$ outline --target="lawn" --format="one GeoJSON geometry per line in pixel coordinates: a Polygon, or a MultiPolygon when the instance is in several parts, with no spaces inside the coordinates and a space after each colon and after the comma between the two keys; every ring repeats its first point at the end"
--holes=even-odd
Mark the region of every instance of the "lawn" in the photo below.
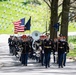
{"type": "MultiPolygon", "coordinates": [[[[29,31],[23,32],[26,34],[27,33],[31,33],[36,30],[41,31],[39,32],[44,32],[46,29],[46,25],[49,26],[49,17],[50,17],[48,13],[49,13],[49,11],[45,3],[44,3],[40,0],[42,3],[41,5],[35,4],[29,4],[29,2],[26,3],[26,5],[23,1],[25,0],[9,0],[11,1],[6,1],[0,2],[0,22],[1,20],[0,25],[0,34],[13,34],[14,32],[14,27],[12,22],[20,20],[20,19],[25,17],[25,24],[27,22],[31,15],[31,30],[29,31]]],[[[75,28],[73,23],[70,23],[69,30],[71,32],[76,31],[76,28],[75,28]]]]}
{"type": "MultiPolygon", "coordinates": [[[[25,21],[27,22],[31,15],[32,20],[31,18],[31,31],[29,32],[33,32],[35,30],[39,30],[40,32],[44,32],[45,30],[46,24],[45,20],[47,19],[46,12],[47,14],[45,7],[46,6],[42,7],[44,5],[36,5],[28,4],[24,4],[22,0],[12,0],[10,1],[6,1],[0,2],[0,22],[1,20],[0,27],[0,34],[13,34],[14,30],[13,23],[12,22],[19,20],[20,20],[20,19],[25,17],[25,21]]],[[[28,32],[27,30],[25,33],[28,32]]]]}
{"type": "Polygon", "coordinates": [[[76,57],[76,47],[74,50],[70,50],[69,54],[68,52],[68,57],[76,57]]]}
{"type": "Polygon", "coordinates": [[[72,49],[69,50],[68,57],[76,57],[76,36],[72,36],[70,37],[69,38],[68,43],[70,44],[71,42],[70,48],[72,49]],[[74,49],[73,50],[73,48],[74,48],[74,49]]]}

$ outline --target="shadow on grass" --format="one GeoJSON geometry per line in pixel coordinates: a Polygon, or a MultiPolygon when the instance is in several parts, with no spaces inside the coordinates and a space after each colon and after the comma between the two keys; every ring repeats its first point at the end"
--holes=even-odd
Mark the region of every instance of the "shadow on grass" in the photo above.
{"type": "Polygon", "coordinates": [[[22,2],[23,6],[24,5],[30,4],[30,1],[26,2],[22,2]]]}
{"type": "Polygon", "coordinates": [[[22,2],[23,5],[31,4],[40,5],[42,4],[39,2],[32,2],[28,1],[26,2],[22,2]]]}
{"type": "Polygon", "coordinates": [[[70,39],[69,42],[71,42],[75,43],[76,42],[76,38],[72,38],[74,39],[70,39]]]}
{"type": "Polygon", "coordinates": [[[7,0],[0,0],[0,2],[5,1],[9,1],[7,0]]]}

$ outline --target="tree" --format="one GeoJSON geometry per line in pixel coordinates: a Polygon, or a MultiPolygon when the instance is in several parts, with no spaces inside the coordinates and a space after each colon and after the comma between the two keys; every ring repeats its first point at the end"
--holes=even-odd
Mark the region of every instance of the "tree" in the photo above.
{"type": "Polygon", "coordinates": [[[58,20],[58,0],[44,0],[44,1],[48,6],[50,10],[50,21],[49,26],[50,34],[50,38],[53,39],[56,37],[57,37],[57,33],[54,28],[54,26],[53,28],[54,24],[56,24],[58,20]]]}
{"type": "Polygon", "coordinates": [[[57,37],[57,32],[54,28],[54,23],[55,25],[58,21],[58,0],[52,0],[51,5],[51,9],[50,7],[51,12],[50,23],[50,38],[54,39],[55,38],[57,37]]]}
{"type": "Polygon", "coordinates": [[[69,21],[73,21],[73,19],[76,23],[76,0],[71,0],[70,4],[70,8],[69,17],[69,21]]]}
{"type": "MultiPolygon", "coordinates": [[[[70,0],[45,0],[44,1],[48,6],[49,7],[51,12],[50,13],[50,23],[49,27],[50,31],[50,38],[55,39],[53,38],[57,37],[57,33],[53,27],[53,25],[57,23],[59,20],[61,16],[60,24],[61,23],[60,35],[61,33],[62,35],[67,37],[68,35],[68,26],[69,20],[68,22],[69,19],[68,14],[69,16],[70,4],[70,0]],[[59,15],[58,17],[58,7],[61,7],[62,4],[62,10],[60,14],[59,15]],[[60,1],[60,5],[58,2],[60,1]],[[58,6],[58,4],[59,4],[59,5],[58,6]]],[[[73,3],[75,0],[72,2],[73,3]]]]}
{"type": "Polygon", "coordinates": [[[68,27],[69,19],[68,15],[69,15],[70,4],[70,0],[63,0],[62,8],[62,12],[61,23],[61,27],[60,34],[62,34],[64,36],[68,37],[68,27]]]}

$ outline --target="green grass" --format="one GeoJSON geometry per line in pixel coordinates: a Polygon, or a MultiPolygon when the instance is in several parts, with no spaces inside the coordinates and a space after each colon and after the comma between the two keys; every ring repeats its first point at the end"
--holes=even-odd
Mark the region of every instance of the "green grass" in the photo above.
{"type": "MultiPolygon", "coordinates": [[[[49,24],[49,22],[48,18],[50,18],[45,15],[47,15],[47,11],[45,10],[48,10],[44,8],[46,7],[44,2],[43,5],[35,5],[37,6],[30,4],[26,4],[25,6],[22,0],[13,0],[9,1],[10,2],[6,1],[0,2],[0,22],[1,20],[0,25],[0,34],[13,34],[14,26],[13,28],[13,23],[11,23],[25,17],[25,21],[27,22],[31,15],[32,18],[31,23],[31,32],[30,30],[31,34],[34,30],[37,30],[41,32],[44,32],[45,30],[46,25],[46,21],[48,21],[49,24]]],[[[28,33],[28,31],[24,32],[27,33],[28,33]]]]}
{"type": "Polygon", "coordinates": [[[70,50],[68,54],[68,57],[76,57],[76,47],[74,50],[70,50]]]}
{"type": "Polygon", "coordinates": [[[70,45],[70,43],[72,43],[74,47],[74,49],[73,50],[69,50],[68,57],[76,57],[76,36],[72,37],[74,36],[70,36],[68,39],[70,40],[68,41],[70,45]]]}
{"type": "Polygon", "coordinates": [[[69,22],[69,27],[68,31],[71,32],[76,32],[76,22],[69,22]]]}
{"type": "MultiPolygon", "coordinates": [[[[49,11],[47,8],[46,4],[40,0],[42,3],[41,5],[36,4],[38,5],[31,4],[30,5],[28,1],[25,5],[25,2],[24,4],[22,0],[10,0],[9,2],[7,1],[0,2],[0,34],[13,34],[14,33],[13,30],[14,32],[14,27],[12,22],[13,22],[25,17],[25,21],[27,22],[31,15],[32,19],[31,20],[31,27],[30,34],[31,33],[36,30],[41,31],[39,32],[44,32],[46,29],[46,20],[47,22],[48,27],[49,25],[49,19],[50,15],[49,17],[50,14],[48,13],[49,11]]],[[[76,27],[75,29],[73,23],[72,24],[70,23],[69,27],[69,31],[76,31],[76,27]]],[[[27,30],[26,32],[23,33],[29,33],[27,30]]]]}

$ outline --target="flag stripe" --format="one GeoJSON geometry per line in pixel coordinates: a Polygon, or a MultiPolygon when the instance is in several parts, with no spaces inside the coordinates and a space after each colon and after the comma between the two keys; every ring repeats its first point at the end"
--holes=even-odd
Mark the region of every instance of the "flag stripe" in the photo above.
{"type": "Polygon", "coordinates": [[[20,32],[23,32],[24,30],[24,26],[18,26],[18,30],[16,31],[20,32]]]}
{"type": "Polygon", "coordinates": [[[24,32],[24,30],[25,18],[21,19],[19,21],[13,22],[14,26],[14,33],[23,32],[24,32]]]}

